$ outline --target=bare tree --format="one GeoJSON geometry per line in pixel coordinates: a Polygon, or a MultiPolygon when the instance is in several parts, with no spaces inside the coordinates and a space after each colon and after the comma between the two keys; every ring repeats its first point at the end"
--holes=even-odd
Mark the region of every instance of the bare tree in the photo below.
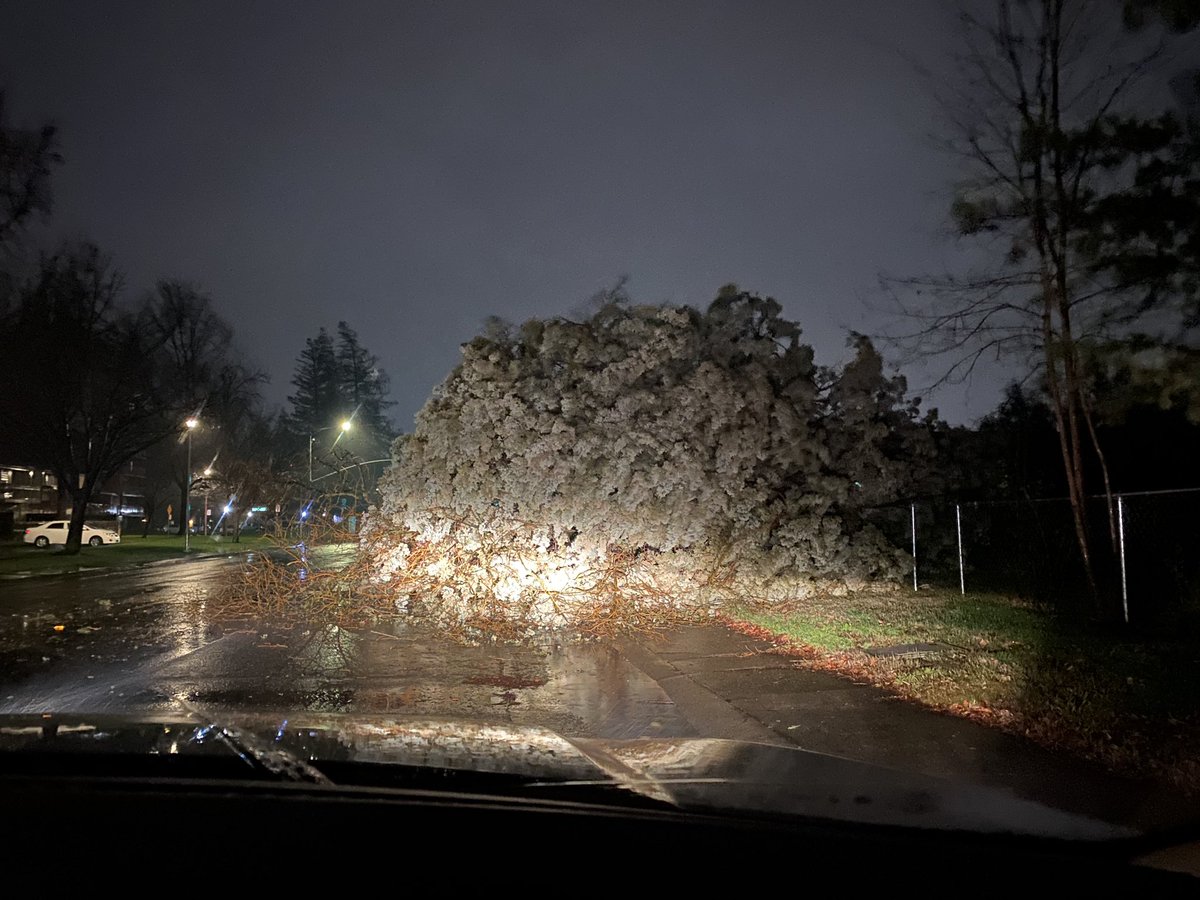
{"type": "MultiPolygon", "coordinates": [[[[203,470],[206,461],[218,455],[227,441],[226,431],[232,431],[245,412],[259,402],[258,389],[266,376],[242,364],[231,349],[233,329],[212,307],[211,298],[194,286],[178,280],[164,280],[159,282],[147,303],[144,315],[145,329],[161,344],[165,368],[163,376],[173,396],[179,397],[185,411],[200,418],[200,425],[193,433],[193,468],[203,470]]],[[[156,453],[168,455],[180,503],[179,535],[188,527],[188,497],[197,473],[188,470],[186,454],[181,451],[184,438],[183,434],[174,445],[166,444],[156,449],[156,453]]]]}
{"type": "MultiPolygon", "coordinates": [[[[910,354],[944,361],[944,381],[965,379],[985,354],[1016,356],[1030,377],[1042,382],[1054,417],[1079,549],[1093,593],[1097,597],[1093,544],[1085,509],[1087,456],[1094,458],[1109,490],[1107,468],[1098,438],[1086,359],[1088,346],[1127,330],[1150,310],[1145,288],[1124,276],[1098,234],[1111,234],[1112,199],[1133,194],[1139,176],[1158,154],[1167,153],[1171,129],[1160,128],[1162,109],[1142,120],[1130,116],[1136,87],[1160,57],[1162,47],[1124,29],[1119,5],[1075,0],[997,0],[987,18],[961,12],[963,48],[951,79],[936,92],[946,119],[945,145],[961,162],[967,177],[958,185],[951,212],[959,234],[978,238],[980,265],[969,276],[884,279],[908,323],[890,336],[910,354]]],[[[1136,233],[1126,243],[1145,239],[1136,233]]]]}
{"type": "Polygon", "coordinates": [[[38,277],[23,291],[16,308],[0,322],[8,338],[5,363],[0,369],[0,416],[17,448],[31,458],[46,459],[73,505],[65,553],[78,552],[87,509],[94,492],[127,461],[180,428],[176,399],[162,379],[161,343],[142,326],[137,316],[117,306],[122,278],[93,244],[65,248],[41,261],[38,277]]]}

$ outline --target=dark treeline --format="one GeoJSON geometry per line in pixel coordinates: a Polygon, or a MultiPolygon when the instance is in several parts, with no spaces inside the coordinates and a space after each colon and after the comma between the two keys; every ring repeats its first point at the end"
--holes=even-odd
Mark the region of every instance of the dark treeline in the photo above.
{"type": "Polygon", "coordinates": [[[62,163],[58,129],[50,124],[25,129],[8,122],[0,92],[0,335],[4,357],[0,372],[0,455],[4,462],[46,467],[57,476],[61,507],[72,509],[66,553],[78,552],[83,525],[99,489],[134,459],[141,462],[145,533],[170,510],[178,533],[198,520],[194,497],[209,494],[230,510],[235,540],[252,506],[281,506],[312,494],[309,438],[322,468],[384,454],[393,431],[387,417],[387,377],[347,323],[338,322],[336,346],[323,330],[301,355],[297,367],[298,392],[285,412],[266,410],[260,392],[268,377],[238,351],[233,329],[201,287],[169,277],[140,292],[130,291],[113,259],[90,240],[64,241],[51,249],[29,246],[28,224],[52,213],[52,171],[62,163]],[[350,424],[336,447],[315,439],[334,422],[350,424]],[[329,354],[314,367],[313,347],[329,354]]]}
{"type": "MultiPolygon", "coordinates": [[[[957,516],[961,514],[967,589],[999,590],[1049,604],[1075,615],[1093,613],[1096,598],[1081,559],[1053,413],[1037,390],[1013,384],[997,409],[971,428],[932,425],[938,449],[937,476],[925,480],[923,489],[869,514],[894,542],[907,546],[911,543],[911,503],[917,506],[920,581],[958,587],[960,574],[957,552],[957,516]]],[[[1171,620],[1200,606],[1200,559],[1194,552],[1200,537],[1200,422],[1181,405],[1140,402],[1110,406],[1097,422],[1097,438],[1104,451],[1111,496],[1104,491],[1104,474],[1096,460],[1088,460],[1087,477],[1095,489],[1086,496],[1083,507],[1094,542],[1095,587],[1106,618],[1122,615],[1118,528],[1123,525],[1133,620],[1171,620]],[[1123,495],[1122,522],[1110,524],[1108,512],[1123,495]]]]}

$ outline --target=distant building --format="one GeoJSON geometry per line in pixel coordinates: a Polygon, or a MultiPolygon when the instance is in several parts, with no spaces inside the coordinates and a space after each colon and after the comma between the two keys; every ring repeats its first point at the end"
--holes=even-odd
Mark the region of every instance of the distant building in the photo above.
{"type": "Polygon", "coordinates": [[[16,524],[24,523],[31,513],[36,518],[42,515],[53,515],[59,512],[58,482],[57,477],[47,469],[16,465],[0,464],[0,509],[11,513],[16,524]]]}
{"type": "MultiPolygon", "coordinates": [[[[54,473],[42,467],[0,463],[0,518],[11,519],[9,527],[20,527],[28,521],[67,515],[71,509],[69,496],[60,496],[58,480],[54,473]]],[[[120,515],[140,518],[144,513],[145,460],[141,456],[127,462],[95,492],[89,505],[88,518],[105,518],[120,515]]]]}
{"type": "Polygon", "coordinates": [[[139,455],[128,461],[94,493],[89,514],[96,513],[112,516],[143,517],[145,508],[145,492],[146,465],[144,456],[139,455]]]}

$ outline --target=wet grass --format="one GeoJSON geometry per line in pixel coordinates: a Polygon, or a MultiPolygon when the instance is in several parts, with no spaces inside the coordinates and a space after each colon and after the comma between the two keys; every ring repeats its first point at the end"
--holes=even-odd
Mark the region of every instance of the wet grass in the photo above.
{"type": "Polygon", "coordinates": [[[899,643],[903,638],[905,631],[885,624],[860,611],[846,610],[836,615],[821,615],[810,617],[793,613],[775,614],[763,611],[747,612],[747,617],[756,624],[805,644],[827,650],[849,650],[882,640],[894,639],[899,643]]]}
{"type": "Polygon", "coordinates": [[[189,551],[185,554],[183,537],[173,535],[151,535],[144,538],[135,533],[124,535],[120,544],[108,545],[97,548],[84,546],[77,555],[69,556],[62,553],[60,548],[52,547],[41,550],[17,541],[0,541],[0,575],[68,573],[97,568],[134,565],[174,558],[214,553],[242,552],[266,547],[270,544],[269,538],[257,535],[243,535],[237,544],[227,537],[192,536],[189,551]]]}
{"type": "Polygon", "coordinates": [[[813,596],[783,609],[738,609],[734,618],[783,638],[815,666],[869,681],[923,703],[1023,733],[1047,745],[1076,752],[1124,771],[1161,776],[1200,791],[1200,694],[1195,689],[1197,668],[1200,664],[1200,634],[1184,627],[1168,633],[1149,633],[1058,617],[1045,609],[1000,595],[924,590],[883,595],[813,596]],[[918,656],[871,656],[871,649],[926,643],[941,644],[943,649],[918,656]]]}

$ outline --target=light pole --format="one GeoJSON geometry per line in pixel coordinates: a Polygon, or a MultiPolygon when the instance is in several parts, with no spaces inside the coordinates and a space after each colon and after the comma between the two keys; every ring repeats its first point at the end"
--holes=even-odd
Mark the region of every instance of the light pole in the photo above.
{"type": "Polygon", "coordinates": [[[208,526],[207,520],[210,488],[210,483],[208,479],[212,476],[213,470],[211,466],[205,468],[203,473],[205,477],[205,483],[204,506],[202,512],[202,530],[207,536],[208,526]]]}
{"type": "MultiPolygon", "coordinates": [[[[313,446],[315,442],[315,435],[332,429],[334,425],[329,428],[324,428],[314,432],[310,432],[308,436],[308,459],[309,479],[310,483],[314,481],[313,474],[313,446]]],[[[352,427],[351,420],[347,419],[341,422],[337,427],[340,431],[339,438],[344,434],[349,432],[352,427]]]]}
{"type": "MultiPolygon", "coordinates": [[[[310,431],[308,438],[308,452],[309,480],[310,486],[314,483],[313,470],[313,448],[315,441],[315,435],[331,430],[336,427],[340,432],[334,442],[334,447],[339,439],[349,432],[353,426],[350,418],[342,420],[338,425],[320,429],[315,432],[310,431]]],[[[311,496],[307,505],[301,512],[301,537],[303,534],[303,525],[312,504],[311,496]]]]}
{"type": "Polygon", "coordinates": [[[190,490],[192,482],[192,469],[191,465],[192,447],[192,433],[199,423],[198,419],[193,416],[184,421],[187,431],[187,464],[186,473],[185,506],[183,513],[183,521],[185,528],[185,552],[190,551],[190,490]]]}

